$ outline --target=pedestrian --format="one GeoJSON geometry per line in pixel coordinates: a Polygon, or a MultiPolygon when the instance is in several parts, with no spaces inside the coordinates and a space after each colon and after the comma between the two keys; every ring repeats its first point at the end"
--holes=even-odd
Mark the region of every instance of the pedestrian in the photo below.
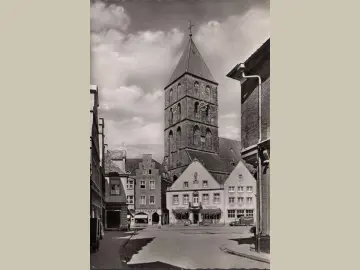
{"type": "Polygon", "coordinates": [[[130,231],[130,220],[128,218],[127,225],[127,230],[130,231]]]}

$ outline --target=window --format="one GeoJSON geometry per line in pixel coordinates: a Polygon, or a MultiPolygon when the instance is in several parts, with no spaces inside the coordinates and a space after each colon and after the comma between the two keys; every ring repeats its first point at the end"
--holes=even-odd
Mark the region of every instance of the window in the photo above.
{"type": "Polygon", "coordinates": [[[202,194],[202,203],[204,204],[208,204],[209,202],[209,194],[202,194]]]}
{"type": "Polygon", "coordinates": [[[242,174],[238,174],[240,175],[238,176],[240,181],[244,180],[243,179],[243,175],[242,174]]]}
{"type": "Polygon", "coordinates": [[[244,216],[244,209],[238,209],[237,212],[237,216],[239,219],[240,216],[244,216]]]}
{"type": "Polygon", "coordinates": [[[170,111],[169,122],[170,126],[173,122],[173,114],[174,116],[173,111],[171,107],[170,111]]]}
{"type": "Polygon", "coordinates": [[[186,180],[183,184],[184,188],[188,188],[189,186],[187,181],[186,180]]]}
{"type": "Polygon", "coordinates": [[[129,190],[133,190],[134,186],[134,181],[132,180],[127,180],[127,189],[129,190]]]}
{"type": "Polygon", "coordinates": [[[127,203],[129,204],[133,204],[134,202],[134,196],[130,195],[128,195],[127,198],[127,203]]]}
{"type": "Polygon", "coordinates": [[[248,204],[252,203],[252,197],[247,197],[247,202],[248,204]]]}
{"type": "Polygon", "coordinates": [[[235,202],[235,197],[229,197],[229,202],[230,204],[234,204],[235,202]]]}
{"type": "Polygon", "coordinates": [[[207,129],[206,131],[205,142],[206,147],[210,150],[212,149],[212,134],[210,130],[211,129],[207,129]]]}
{"type": "Polygon", "coordinates": [[[235,218],[235,210],[228,210],[228,218],[235,218]]]}
{"type": "Polygon", "coordinates": [[[196,125],[195,124],[193,131],[193,144],[197,146],[198,145],[200,145],[201,135],[201,133],[199,127],[196,125]]]}
{"type": "Polygon", "coordinates": [[[184,205],[188,205],[189,203],[189,194],[184,194],[183,197],[183,203],[184,205]]]}
{"type": "Polygon", "coordinates": [[[145,205],[146,203],[146,198],[143,194],[140,199],[140,204],[145,205]]]}
{"type": "Polygon", "coordinates": [[[152,172],[150,168],[149,170],[149,173],[147,174],[151,175],[152,172]]]}
{"type": "Polygon", "coordinates": [[[214,198],[213,202],[216,203],[220,203],[220,193],[214,193],[214,198]]]}
{"type": "Polygon", "coordinates": [[[152,196],[152,194],[149,198],[149,204],[155,204],[155,196],[152,196]]]}
{"type": "Polygon", "coordinates": [[[253,217],[253,210],[246,210],[246,216],[253,217]]]}
{"type": "Polygon", "coordinates": [[[173,203],[174,205],[177,204],[175,205],[179,204],[179,195],[173,195],[173,203]]]}
{"type": "Polygon", "coordinates": [[[244,192],[244,186],[238,186],[238,192],[244,192]]]}
{"type": "Polygon", "coordinates": [[[253,187],[251,186],[247,186],[247,192],[252,192],[253,191],[253,187]]]}
{"type": "Polygon", "coordinates": [[[170,105],[172,103],[173,99],[173,91],[174,90],[170,89],[169,94],[169,99],[170,105]]]}
{"type": "Polygon", "coordinates": [[[238,197],[237,200],[238,198],[238,203],[241,204],[245,203],[244,202],[244,197],[238,197]]]}
{"type": "Polygon", "coordinates": [[[198,184],[198,180],[197,176],[198,176],[197,172],[194,173],[194,178],[193,182],[194,184],[198,184]]]}
{"type": "Polygon", "coordinates": [[[140,182],[140,187],[141,189],[145,189],[146,185],[145,186],[145,182],[146,181],[142,180],[140,182]]]}
{"type": "Polygon", "coordinates": [[[111,180],[111,195],[120,195],[120,180],[111,180]]]}
{"type": "Polygon", "coordinates": [[[209,181],[205,180],[203,182],[203,188],[207,188],[208,186],[208,182],[209,181]]]}
{"type": "Polygon", "coordinates": [[[229,192],[235,192],[235,187],[233,186],[229,186],[229,192]]]}
{"type": "Polygon", "coordinates": [[[199,117],[199,103],[197,102],[195,102],[194,107],[194,115],[195,117],[199,117]]]}
{"type": "Polygon", "coordinates": [[[155,189],[155,182],[156,181],[152,180],[150,182],[150,189],[155,189]]]}

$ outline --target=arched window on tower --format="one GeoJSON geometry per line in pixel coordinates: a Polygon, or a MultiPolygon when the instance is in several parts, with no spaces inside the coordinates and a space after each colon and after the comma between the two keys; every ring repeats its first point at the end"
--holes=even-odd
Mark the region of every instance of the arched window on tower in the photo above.
{"type": "Polygon", "coordinates": [[[173,123],[173,112],[172,108],[170,108],[169,123],[171,126],[173,123]]]}
{"type": "Polygon", "coordinates": [[[199,127],[196,125],[195,124],[193,131],[193,141],[194,145],[199,146],[201,143],[201,135],[199,127]]]}
{"type": "Polygon", "coordinates": [[[205,113],[205,120],[208,121],[210,120],[209,109],[209,104],[206,108],[205,113]]]}
{"type": "Polygon", "coordinates": [[[205,143],[205,145],[207,149],[212,150],[212,134],[210,129],[208,127],[206,130],[205,143]]]}
{"type": "Polygon", "coordinates": [[[199,116],[199,102],[195,102],[194,109],[194,114],[195,118],[198,118],[199,116]]]}
{"type": "Polygon", "coordinates": [[[197,98],[199,96],[199,92],[200,86],[198,82],[195,82],[194,85],[194,94],[197,98]]]}
{"type": "Polygon", "coordinates": [[[210,93],[211,91],[209,86],[206,86],[205,93],[205,98],[208,102],[210,99],[210,93]]]}
{"type": "MultiPolygon", "coordinates": [[[[173,132],[171,131],[170,130],[168,140],[169,154],[169,156],[173,148],[173,132]]],[[[170,162],[171,164],[171,161],[170,162]]]]}
{"type": "Polygon", "coordinates": [[[177,108],[177,121],[181,121],[181,105],[182,104],[178,103],[177,108]]]}
{"type": "Polygon", "coordinates": [[[170,89],[169,94],[169,104],[172,104],[173,100],[173,91],[174,90],[170,89]]]}
{"type": "Polygon", "coordinates": [[[172,131],[173,130],[170,130],[169,135],[168,141],[169,153],[169,158],[168,167],[170,168],[172,167],[173,157],[171,152],[173,147],[173,136],[174,138],[172,131]]]}
{"type": "Polygon", "coordinates": [[[180,83],[179,83],[177,87],[178,99],[181,97],[182,97],[183,93],[182,95],[182,87],[180,83]]]}
{"type": "Polygon", "coordinates": [[[182,140],[181,135],[182,137],[181,131],[181,127],[179,127],[177,128],[176,137],[176,142],[177,148],[178,150],[181,146],[181,142],[182,140]]]}

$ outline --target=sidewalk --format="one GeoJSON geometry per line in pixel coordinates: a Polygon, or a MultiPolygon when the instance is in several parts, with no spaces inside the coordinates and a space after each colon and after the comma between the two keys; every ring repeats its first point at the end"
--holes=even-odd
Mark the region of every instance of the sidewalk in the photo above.
{"type": "Polygon", "coordinates": [[[239,245],[238,243],[234,242],[233,243],[225,244],[219,247],[224,252],[242,257],[270,264],[270,254],[264,253],[259,253],[254,250],[253,245],[245,244],[243,244],[239,245]]]}

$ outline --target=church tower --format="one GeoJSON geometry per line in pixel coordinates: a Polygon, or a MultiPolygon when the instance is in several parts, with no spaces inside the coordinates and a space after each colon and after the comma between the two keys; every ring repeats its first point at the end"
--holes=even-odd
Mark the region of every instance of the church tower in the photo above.
{"type": "Polygon", "coordinates": [[[187,150],[197,151],[212,154],[219,154],[218,121],[218,85],[204,61],[192,39],[192,35],[190,31],[190,37],[186,47],[168,84],[165,88],[165,107],[164,112],[165,116],[164,145],[164,157],[166,166],[172,181],[176,180],[191,162],[190,157],[187,150]]]}

